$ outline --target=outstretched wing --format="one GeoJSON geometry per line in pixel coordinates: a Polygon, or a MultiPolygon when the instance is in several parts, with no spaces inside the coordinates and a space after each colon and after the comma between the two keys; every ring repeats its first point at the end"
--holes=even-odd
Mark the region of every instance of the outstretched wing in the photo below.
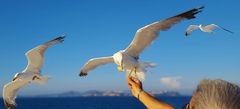
{"type": "Polygon", "coordinates": [[[138,57],[141,52],[155,40],[158,36],[160,31],[168,30],[169,29],[174,25],[185,19],[193,19],[195,18],[195,14],[199,13],[203,7],[199,7],[201,8],[195,8],[191,10],[185,12],[170,18],[166,19],[162,21],[153,23],[142,28],[141,28],[137,31],[135,36],[133,40],[129,46],[125,49],[125,52],[129,54],[129,55],[134,57],[138,57]]]}
{"type": "Polygon", "coordinates": [[[16,103],[15,101],[17,93],[18,90],[28,84],[28,81],[21,79],[17,79],[15,80],[10,82],[4,86],[3,91],[3,98],[5,105],[7,109],[14,109],[12,108],[16,107],[16,103]]]}
{"type": "Polygon", "coordinates": [[[204,28],[208,30],[212,30],[211,31],[216,28],[220,28],[220,27],[214,24],[211,24],[204,27],[204,28]]]}
{"type": "Polygon", "coordinates": [[[101,65],[105,65],[104,64],[115,62],[114,61],[112,56],[108,57],[106,57],[96,58],[90,59],[84,66],[81,70],[80,72],[80,76],[86,76],[90,70],[92,70],[101,65]]]}
{"type": "Polygon", "coordinates": [[[25,54],[28,60],[28,64],[25,70],[23,71],[38,72],[39,72],[43,65],[44,61],[44,53],[47,49],[48,47],[57,43],[65,41],[64,40],[64,36],[62,36],[57,38],[56,38],[50,41],[36,47],[30,50],[25,54]]]}
{"type": "Polygon", "coordinates": [[[187,29],[185,33],[185,36],[187,36],[194,30],[199,28],[199,26],[197,25],[190,25],[187,29]]]}
{"type": "Polygon", "coordinates": [[[207,26],[204,27],[211,30],[212,30],[216,28],[219,28],[224,30],[228,32],[233,34],[235,32],[229,31],[231,30],[226,29],[223,27],[219,26],[215,24],[211,24],[207,26]]]}

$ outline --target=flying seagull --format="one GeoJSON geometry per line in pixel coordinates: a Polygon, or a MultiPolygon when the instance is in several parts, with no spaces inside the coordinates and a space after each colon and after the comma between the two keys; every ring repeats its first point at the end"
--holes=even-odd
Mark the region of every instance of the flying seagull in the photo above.
{"type": "Polygon", "coordinates": [[[190,33],[194,30],[199,29],[203,32],[212,33],[214,29],[219,28],[233,34],[233,32],[229,30],[215,24],[211,24],[206,26],[202,26],[202,24],[198,25],[190,25],[187,29],[185,33],[186,36],[190,35],[190,33]]]}
{"type": "Polygon", "coordinates": [[[36,47],[30,50],[25,54],[28,60],[28,64],[26,68],[21,72],[20,73],[16,73],[12,81],[5,85],[3,91],[3,97],[5,105],[7,109],[12,109],[17,106],[15,100],[17,95],[17,91],[21,88],[32,82],[35,82],[41,84],[46,83],[48,79],[48,77],[44,76],[41,75],[41,69],[44,63],[44,53],[47,49],[48,47],[60,42],[63,42],[64,40],[64,36],[61,36],[43,44],[36,47]]]}
{"type": "Polygon", "coordinates": [[[119,66],[118,69],[119,72],[123,72],[125,68],[128,76],[132,76],[142,80],[144,79],[144,72],[146,72],[146,68],[153,67],[155,66],[155,64],[146,62],[141,62],[139,61],[139,57],[140,53],[154,41],[158,36],[160,32],[161,31],[165,31],[169,29],[176,24],[186,19],[188,20],[196,18],[195,15],[202,11],[203,7],[199,7],[201,8],[195,8],[180,14],[161,21],[160,22],[156,22],[143,27],[138,30],[137,31],[133,40],[131,43],[125,50],[121,50],[113,55],[113,56],[97,58],[90,59],[83,67],[80,72],[79,76],[86,76],[89,72],[89,71],[94,69],[100,65],[101,65],[114,62],[119,66]]]}

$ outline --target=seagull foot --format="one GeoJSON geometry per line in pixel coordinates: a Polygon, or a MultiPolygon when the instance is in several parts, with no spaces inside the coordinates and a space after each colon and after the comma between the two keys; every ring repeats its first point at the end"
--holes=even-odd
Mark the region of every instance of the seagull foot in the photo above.
{"type": "Polygon", "coordinates": [[[138,68],[134,67],[134,72],[136,76],[137,74],[137,69],[138,68]]]}
{"type": "Polygon", "coordinates": [[[135,66],[134,69],[135,76],[138,80],[137,69],[135,66]]]}
{"type": "Polygon", "coordinates": [[[124,70],[122,67],[118,67],[118,71],[121,72],[125,71],[124,70]]]}

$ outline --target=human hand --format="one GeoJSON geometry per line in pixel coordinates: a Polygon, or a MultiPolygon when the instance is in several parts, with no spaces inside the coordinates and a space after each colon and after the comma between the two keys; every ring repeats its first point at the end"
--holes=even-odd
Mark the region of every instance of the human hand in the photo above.
{"type": "Polygon", "coordinates": [[[138,98],[138,97],[140,93],[143,89],[142,88],[142,83],[137,79],[132,77],[128,77],[127,81],[128,79],[128,85],[130,89],[133,96],[137,98],[138,98]]]}

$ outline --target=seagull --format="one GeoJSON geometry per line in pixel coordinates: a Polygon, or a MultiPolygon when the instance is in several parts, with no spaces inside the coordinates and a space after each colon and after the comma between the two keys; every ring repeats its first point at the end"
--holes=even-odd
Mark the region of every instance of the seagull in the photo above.
{"type": "Polygon", "coordinates": [[[229,30],[215,24],[211,24],[206,26],[202,26],[202,24],[198,25],[190,25],[187,29],[185,33],[186,36],[190,35],[190,34],[193,30],[200,29],[202,32],[213,33],[213,30],[217,28],[223,29],[224,30],[228,32],[233,34],[233,32],[229,30]]]}
{"type": "Polygon", "coordinates": [[[65,36],[61,36],[59,37],[54,39],[50,41],[36,47],[30,50],[25,54],[28,60],[28,64],[26,68],[21,72],[20,73],[16,73],[12,81],[5,85],[4,84],[3,94],[3,98],[5,105],[7,109],[12,109],[17,106],[15,100],[17,95],[17,91],[21,88],[32,82],[37,82],[35,83],[43,84],[47,82],[48,78],[49,77],[43,76],[41,74],[41,69],[43,65],[44,61],[44,53],[47,49],[48,47],[53,45],[57,43],[63,42],[65,36]]]}
{"type": "Polygon", "coordinates": [[[127,76],[131,76],[139,79],[142,80],[144,79],[144,72],[146,72],[146,68],[151,68],[156,66],[156,64],[148,62],[143,62],[139,61],[139,57],[140,53],[154,41],[158,36],[160,32],[161,31],[165,31],[169,29],[174,25],[186,19],[188,20],[196,18],[195,15],[202,11],[203,7],[199,7],[201,8],[195,8],[185,12],[169,18],[161,21],[159,22],[155,22],[139,29],[138,29],[133,40],[129,46],[124,50],[121,50],[111,56],[105,57],[95,58],[91,59],[84,65],[80,71],[79,77],[80,76],[84,76],[88,75],[89,71],[94,69],[99,66],[102,65],[110,63],[115,63],[119,66],[118,69],[119,72],[124,72],[122,71],[126,70],[127,76]]]}

